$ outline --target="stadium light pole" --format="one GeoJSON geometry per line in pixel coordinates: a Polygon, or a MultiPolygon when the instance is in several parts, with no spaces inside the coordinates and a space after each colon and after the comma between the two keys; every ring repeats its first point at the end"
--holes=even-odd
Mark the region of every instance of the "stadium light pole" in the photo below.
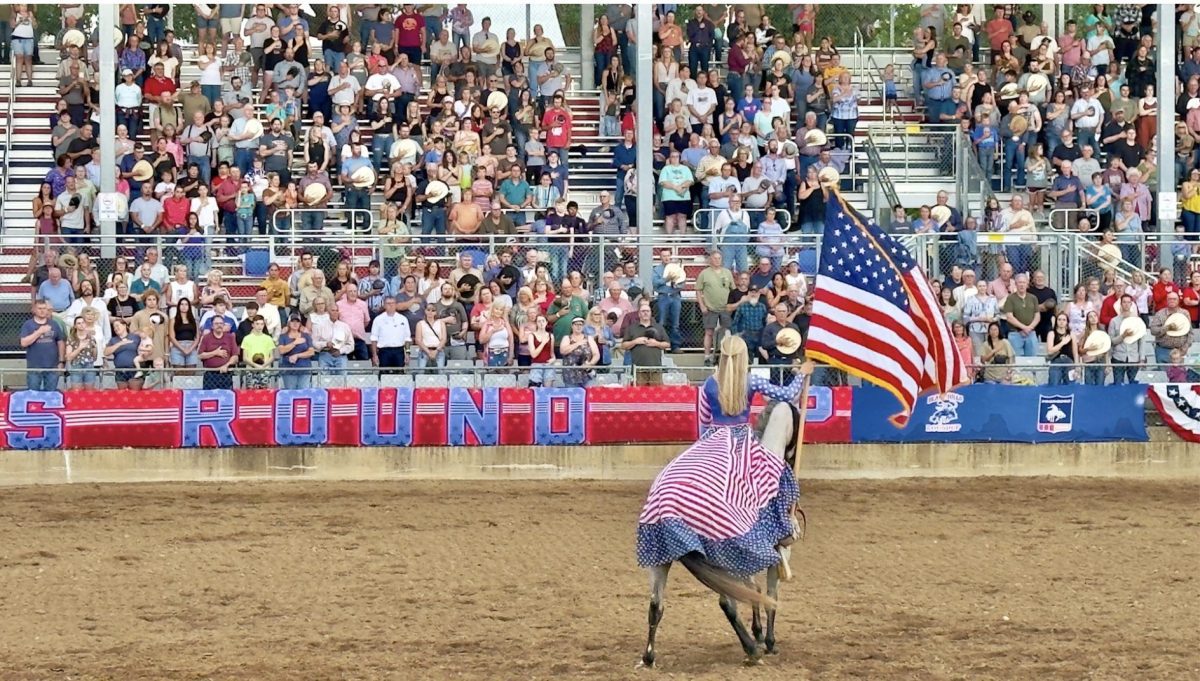
{"type": "MultiPolygon", "coordinates": [[[[1163,241],[1174,238],[1174,226],[1178,216],[1175,169],[1173,160],[1176,143],[1174,124],[1176,117],[1168,115],[1158,115],[1157,146],[1158,152],[1157,165],[1158,227],[1160,243],[1159,253],[1160,267],[1171,267],[1172,253],[1163,241]]],[[[1173,93],[1176,62],[1176,36],[1174,28],[1174,3],[1159,2],[1157,11],[1158,31],[1158,67],[1156,93],[1162,92],[1173,93]]]]}
{"type": "MultiPolygon", "coordinates": [[[[100,113],[100,126],[99,137],[101,160],[101,173],[100,192],[111,193],[116,191],[115,162],[115,50],[116,4],[100,4],[98,10],[100,113]]],[[[102,257],[111,258],[116,256],[115,240],[116,222],[110,219],[100,221],[101,249],[102,257]]]]}
{"type": "Polygon", "coordinates": [[[638,252],[639,268],[644,291],[652,291],[653,251],[650,240],[652,229],[655,186],[653,172],[653,93],[652,14],[650,5],[640,3],[634,6],[636,25],[636,103],[637,107],[636,124],[637,214],[639,242],[638,252]]]}
{"type": "Polygon", "coordinates": [[[584,90],[590,90],[596,87],[594,69],[594,42],[591,38],[595,19],[595,6],[589,2],[581,5],[580,35],[581,65],[581,82],[584,90]]]}

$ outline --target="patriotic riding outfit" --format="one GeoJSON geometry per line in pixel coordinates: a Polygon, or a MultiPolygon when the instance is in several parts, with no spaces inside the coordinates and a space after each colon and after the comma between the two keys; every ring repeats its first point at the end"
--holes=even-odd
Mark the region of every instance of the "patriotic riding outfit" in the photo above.
{"type": "Polygon", "coordinates": [[[747,408],[740,414],[724,414],[718,398],[719,387],[715,376],[707,379],[700,393],[700,422],[703,430],[700,440],[669,463],[655,479],[639,519],[637,550],[638,565],[645,567],[670,563],[691,552],[699,552],[711,563],[736,575],[749,576],[780,562],[776,546],[793,534],[790,509],[799,497],[799,488],[789,464],[765,448],[755,437],[749,424],[750,404],[756,392],[778,401],[794,402],[801,390],[803,377],[797,375],[787,387],[777,386],[756,375],[747,377],[747,408]]]}

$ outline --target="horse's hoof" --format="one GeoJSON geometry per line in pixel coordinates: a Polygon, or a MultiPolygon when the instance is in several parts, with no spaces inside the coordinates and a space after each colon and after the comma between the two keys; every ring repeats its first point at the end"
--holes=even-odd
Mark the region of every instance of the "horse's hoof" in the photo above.
{"type": "Polygon", "coordinates": [[[779,651],[777,647],[773,645],[768,645],[765,650],[765,654],[774,656],[779,654],[779,651]]]}
{"type": "Polygon", "coordinates": [[[635,667],[635,669],[653,669],[656,667],[655,658],[653,657],[646,657],[644,656],[638,663],[635,667]]]}
{"type": "Polygon", "coordinates": [[[752,656],[747,656],[743,662],[743,666],[750,667],[759,666],[765,664],[761,654],[757,654],[752,656]]]}

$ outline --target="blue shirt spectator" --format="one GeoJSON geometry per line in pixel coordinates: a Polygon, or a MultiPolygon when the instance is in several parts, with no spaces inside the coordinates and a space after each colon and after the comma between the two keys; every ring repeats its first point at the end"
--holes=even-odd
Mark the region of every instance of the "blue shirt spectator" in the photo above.
{"type": "Polygon", "coordinates": [[[72,285],[66,280],[61,277],[61,272],[56,267],[49,270],[49,278],[39,286],[36,297],[47,301],[55,313],[61,312],[69,308],[74,299],[74,293],[72,285]]]}

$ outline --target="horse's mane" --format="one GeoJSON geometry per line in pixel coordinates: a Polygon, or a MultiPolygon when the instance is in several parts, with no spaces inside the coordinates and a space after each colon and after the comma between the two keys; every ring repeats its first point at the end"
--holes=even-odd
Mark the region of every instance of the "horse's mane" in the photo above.
{"type": "MultiPolygon", "coordinates": [[[[799,413],[797,408],[791,403],[774,400],[769,400],[757,420],[753,429],[754,437],[762,443],[772,416],[777,406],[784,405],[788,407],[788,412],[791,417],[790,434],[794,436],[799,420],[799,413]]],[[[770,451],[791,464],[795,456],[793,438],[789,437],[783,444],[783,451],[770,451]]]]}

